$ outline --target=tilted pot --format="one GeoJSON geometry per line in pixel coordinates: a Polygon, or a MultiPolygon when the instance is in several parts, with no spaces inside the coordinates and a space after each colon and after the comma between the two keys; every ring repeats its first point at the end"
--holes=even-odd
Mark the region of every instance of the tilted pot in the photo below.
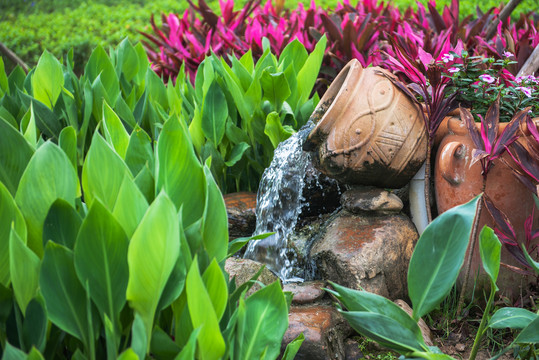
{"type": "Polygon", "coordinates": [[[419,107],[393,84],[388,78],[392,74],[378,67],[363,68],[355,58],[349,62],[338,75],[320,101],[311,118],[317,123],[304,144],[304,151],[317,151],[314,157],[315,165],[321,172],[342,182],[350,184],[370,185],[388,188],[400,188],[407,184],[417,172],[425,160],[427,135],[419,107]]]}
{"type": "MultiPolygon", "coordinates": [[[[441,141],[436,157],[434,172],[435,193],[438,212],[442,213],[453,207],[467,202],[477,195],[481,193],[483,182],[480,161],[470,166],[474,144],[463,122],[456,116],[448,118],[447,127],[447,133],[441,141]]],[[[531,193],[512,173],[511,169],[500,160],[496,159],[487,176],[485,192],[490,198],[496,207],[508,216],[520,241],[524,241],[525,237],[524,224],[526,219],[531,213],[535,205],[531,193]]],[[[525,287],[528,281],[533,281],[502,267],[498,280],[498,285],[508,296],[517,296],[521,287],[525,287]]],[[[488,280],[482,270],[478,246],[474,251],[471,270],[472,275],[481,272],[479,283],[488,284],[488,280]]],[[[495,223],[487,209],[483,207],[479,225],[479,232],[485,224],[494,228],[495,223]]],[[[518,266],[517,262],[506,249],[502,249],[502,263],[518,266]]],[[[501,157],[508,163],[514,162],[506,151],[501,157]]],[[[539,212],[535,212],[535,225],[539,219],[539,212]]],[[[501,122],[499,131],[503,130],[505,124],[501,122]]]]}

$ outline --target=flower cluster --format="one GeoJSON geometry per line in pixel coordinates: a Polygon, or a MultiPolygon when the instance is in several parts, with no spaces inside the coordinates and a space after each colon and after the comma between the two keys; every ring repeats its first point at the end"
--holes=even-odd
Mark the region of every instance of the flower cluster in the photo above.
{"type": "Polygon", "coordinates": [[[447,89],[448,93],[456,93],[458,102],[471,110],[473,115],[484,116],[488,108],[500,96],[500,121],[508,122],[518,110],[530,106],[532,117],[539,116],[539,79],[532,75],[521,77],[516,77],[509,72],[508,68],[516,63],[514,54],[508,51],[503,51],[503,58],[497,60],[492,57],[478,56],[469,56],[468,52],[463,51],[459,54],[452,52],[443,55],[441,60],[436,63],[444,69],[444,75],[452,80],[447,89]]]}

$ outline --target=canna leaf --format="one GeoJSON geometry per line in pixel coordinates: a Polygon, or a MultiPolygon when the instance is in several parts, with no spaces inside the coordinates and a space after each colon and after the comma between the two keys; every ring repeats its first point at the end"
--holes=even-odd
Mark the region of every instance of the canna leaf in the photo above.
{"type": "Polygon", "coordinates": [[[288,126],[282,126],[281,119],[276,112],[272,112],[266,116],[266,122],[264,132],[269,138],[274,148],[276,148],[279,144],[281,142],[289,138],[294,132],[292,128],[288,126]]]}
{"type": "Polygon", "coordinates": [[[519,334],[514,341],[516,343],[527,343],[534,344],[539,343],[539,315],[534,320],[529,323],[519,334]]]}
{"type": "Polygon", "coordinates": [[[479,236],[480,255],[485,272],[488,274],[491,280],[491,284],[496,288],[496,291],[499,290],[496,284],[497,279],[499,271],[500,264],[501,250],[501,244],[494,232],[490,227],[484,226],[479,236]]]}
{"type": "Polygon", "coordinates": [[[210,259],[215,258],[219,263],[226,258],[228,245],[228,221],[225,202],[221,193],[208,167],[205,165],[204,170],[206,181],[206,201],[203,219],[203,243],[208,255],[210,259]]]}
{"type": "Polygon", "coordinates": [[[214,81],[210,85],[207,93],[204,98],[201,127],[205,136],[217,147],[220,144],[225,132],[225,128],[228,112],[227,102],[224,94],[219,85],[214,81]]]}
{"type": "Polygon", "coordinates": [[[273,73],[266,69],[262,73],[260,80],[263,92],[263,99],[267,100],[273,105],[277,112],[281,110],[283,103],[291,94],[291,90],[288,83],[284,73],[283,72],[273,73]]]}
{"type": "Polygon", "coordinates": [[[82,220],[79,214],[71,204],[62,199],[57,199],[51,206],[44,221],[43,232],[43,246],[46,246],[47,241],[51,240],[72,250],[74,247],[75,242],[82,220]]]}
{"type": "Polygon", "coordinates": [[[125,157],[130,138],[121,121],[112,108],[104,100],[103,105],[103,123],[102,121],[104,136],[107,141],[115,150],[118,155],[123,159],[125,159],[125,157]]]}
{"type": "Polygon", "coordinates": [[[526,327],[534,320],[539,316],[531,311],[521,308],[506,307],[500,309],[494,313],[490,319],[488,326],[495,329],[507,328],[506,327],[513,329],[522,329],[526,327]]]}
{"type": "Polygon", "coordinates": [[[52,110],[62,90],[64,82],[62,67],[60,63],[52,54],[45,50],[39,60],[31,79],[34,98],[44,104],[50,109],[52,110]]]}
{"type": "Polygon", "coordinates": [[[71,126],[66,127],[60,132],[58,144],[61,149],[65,152],[69,159],[75,170],[78,171],[77,137],[76,130],[71,126]]]}
{"type": "Polygon", "coordinates": [[[297,76],[298,88],[298,100],[295,106],[300,105],[307,101],[308,97],[309,97],[319,72],[326,47],[327,39],[325,34],[317,43],[313,52],[309,56],[297,76]]]}

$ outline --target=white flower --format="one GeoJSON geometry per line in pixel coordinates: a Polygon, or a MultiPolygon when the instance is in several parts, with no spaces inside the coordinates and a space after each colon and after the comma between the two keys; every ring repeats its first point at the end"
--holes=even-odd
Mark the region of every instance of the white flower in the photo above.
{"type": "Polygon", "coordinates": [[[454,56],[452,54],[448,53],[442,56],[442,61],[445,63],[447,63],[454,60],[454,56]]]}
{"type": "Polygon", "coordinates": [[[479,78],[482,81],[490,84],[492,83],[496,80],[495,78],[487,74],[482,74],[484,75],[480,75],[479,78]]]}
{"type": "Polygon", "coordinates": [[[453,67],[451,68],[450,68],[447,70],[451,73],[457,73],[461,70],[459,68],[453,67]]]}
{"type": "Polygon", "coordinates": [[[513,57],[514,55],[514,54],[508,51],[504,51],[503,54],[504,57],[513,57]]]}
{"type": "Polygon", "coordinates": [[[527,97],[531,97],[532,95],[532,89],[528,87],[517,87],[515,88],[523,92],[527,97]]]}

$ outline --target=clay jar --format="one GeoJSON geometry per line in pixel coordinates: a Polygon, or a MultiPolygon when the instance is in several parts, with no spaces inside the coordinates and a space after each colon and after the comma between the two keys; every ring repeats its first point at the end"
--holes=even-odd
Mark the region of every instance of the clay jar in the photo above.
{"type": "MultiPolygon", "coordinates": [[[[470,166],[474,145],[463,122],[457,117],[453,116],[448,119],[448,132],[442,140],[437,152],[434,172],[435,192],[438,212],[442,213],[453,207],[467,202],[477,195],[481,193],[482,185],[481,164],[477,162],[470,166]]],[[[520,241],[525,240],[524,221],[531,213],[535,205],[530,191],[513,175],[511,170],[498,158],[487,175],[485,192],[493,202],[495,206],[508,216],[520,241]]],[[[527,285],[525,279],[520,275],[502,267],[498,280],[498,285],[505,294],[511,296],[516,296],[520,290],[519,287],[527,285]]],[[[485,224],[493,228],[495,224],[487,209],[483,205],[478,231],[479,232],[485,224]]],[[[471,269],[471,281],[474,281],[473,275],[482,270],[477,242],[471,269]]],[[[507,264],[519,266],[515,259],[503,247],[501,261],[507,264]]],[[[488,284],[487,276],[481,272],[479,283],[488,284]]],[[[502,156],[505,161],[512,163],[509,153],[504,153],[502,156]]],[[[539,212],[535,212],[535,225],[539,217],[539,212]]],[[[503,130],[505,124],[501,123],[499,131],[503,130]]],[[[480,123],[476,124],[480,129],[480,123]]]]}
{"type": "Polygon", "coordinates": [[[315,167],[325,174],[347,184],[371,185],[388,188],[399,188],[407,184],[420,168],[425,159],[427,135],[419,108],[385,76],[393,76],[388,72],[378,67],[363,68],[355,58],[347,64],[335,79],[315,110],[311,119],[317,123],[304,144],[304,151],[316,151],[314,158],[315,167]]]}

